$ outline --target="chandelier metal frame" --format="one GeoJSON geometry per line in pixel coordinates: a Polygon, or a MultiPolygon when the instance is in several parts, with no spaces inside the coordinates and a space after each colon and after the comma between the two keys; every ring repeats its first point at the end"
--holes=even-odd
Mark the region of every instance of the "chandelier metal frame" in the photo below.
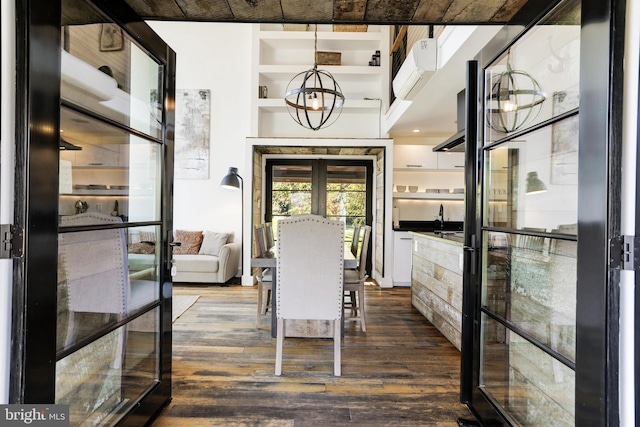
{"type": "Polygon", "coordinates": [[[331,74],[324,70],[318,70],[317,63],[317,23],[314,34],[314,64],[313,68],[295,75],[288,85],[284,99],[289,113],[298,124],[304,127],[315,131],[332,125],[340,115],[344,104],[345,98],[339,85],[331,74]],[[295,83],[301,79],[301,83],[295,83]]]}

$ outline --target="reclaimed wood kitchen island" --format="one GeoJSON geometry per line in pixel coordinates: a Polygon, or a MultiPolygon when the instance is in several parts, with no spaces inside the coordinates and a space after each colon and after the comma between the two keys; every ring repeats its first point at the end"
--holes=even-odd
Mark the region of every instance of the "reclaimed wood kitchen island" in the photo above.
{"type": "Polygon", "coordinates": [[[419,311],[460,351],[461,347],[462,309],[462,282],[463,248],[462,240],[457,233],[443,238],[431,232],[410,232],[412,239],[412,258],[411,295],[412,305],[419,311]]]}

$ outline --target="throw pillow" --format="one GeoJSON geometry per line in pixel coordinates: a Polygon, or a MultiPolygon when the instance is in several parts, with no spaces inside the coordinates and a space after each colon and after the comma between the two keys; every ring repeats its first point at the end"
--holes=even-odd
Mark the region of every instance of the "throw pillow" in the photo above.
{"type": "Polygon", "coordinates": [[[181,242],[181,246],[175,246],[173,249],[173,254],[198,254],[201,245],[203,240],[203,235],[201,231],[176,230],[175,241],[177,242],[181,242]]]}
{"type": "Polygon", "coordinates": [[[128,253],[135,254],[155,254],[155,244],[147,242],[137,242],[139,243],[134,243],[130,245],[128,249],[128,253]]]}
{"type": "Polygon", "coordinates": [[[204,235],[202,244],[200,248],[199,255],[213,255],[217,256],[219,254],[220,250],[227,242],[229,234],[225,233],[222,233],[210,231],[204,231],[204,235]]]}
{"type": "Polygon", "coordinates": [[[141,242],[156,242],[156,237],[155,232],[144,231],[140,231],[139,234],[139,238],[141,242]]]}

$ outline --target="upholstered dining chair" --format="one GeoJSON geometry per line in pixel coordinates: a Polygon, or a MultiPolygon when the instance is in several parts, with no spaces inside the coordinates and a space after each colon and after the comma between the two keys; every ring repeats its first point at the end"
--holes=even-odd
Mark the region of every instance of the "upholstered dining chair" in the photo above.
{"type": "Polygon", "coordinates": [[[366,266],[371,227],[367,225],[360,227],[363,231],[363,235],[357,269],[345,269],[344,274],[344,307],[350,308],[351,314],[349,317],[345,316],[345,321],[360,321],[361,331],[366,332],[364,288],[364,283],[369,276],[366,273],[366,266]],[[349,300],[345,300],[348,296],[349,300]]]}
{"type": "MultiPolygon", "coordinates": [[[[68,321],[65,347],[70,345],[75,337],[75,313],[101,313],[107,315],[115,315],[121,320],[126,314],[151,302],[158,298],[159,288],[157,282],[146,280],[131,280],[129,276],[126,241],[124,228],[110,228],[91,231],[61,233],[59,239],[59,249],[60,267],[59,280],[66,284],[68,303],[68,321]]],[[[84,213],[76,215],[63,216],[60,221],[62,226],[73,226],[122,223],[121,218],[95,213],[84,213]]]]}
{"type": "Polygon", "coordinates": [[[284,340],[285,336],[310,337],[306,332],[306,327],[295,331],[292,323],[298,320],[325,321],[331,325],[327,335],[334,339],[334,376],[341,376],[341,330],[344,262],[344,223],[313,215],[302,215],[282,220],[278,223],[277,240],[278,255],[277,262],[276,312],[277,322],[276,364],[275,374],[281,376],[284,340]],[[290,321],[292,325],[290,334],[289,328],[290,321]]]}
{"type": "MultiPolygon", "coordinates": [[[[256,279],[258,287],[257,316],[256,317],[256,329],[259,328],[261,319],[267,316],[268,309],[272,292],[272,270],[269,268],[265,269],[260,269],[256,275],[256,279]]],[[[258,224],[254,226],[254,235],[256,247],[256,252],[257,256],[264,256],[270,248],[269,245],[267,236],[269,232],[265,226],[265,224],[258,224]]]]}

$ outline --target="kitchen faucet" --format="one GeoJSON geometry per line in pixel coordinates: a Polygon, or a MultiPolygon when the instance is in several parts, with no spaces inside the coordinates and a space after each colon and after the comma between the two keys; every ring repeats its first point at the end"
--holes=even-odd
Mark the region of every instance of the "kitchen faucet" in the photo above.
{"type": "Polygon", "coordinates": [[[444,228],[444,209],[442,204],[440,204],[439,213],[440,222],[441,228],[444,228]]]}

